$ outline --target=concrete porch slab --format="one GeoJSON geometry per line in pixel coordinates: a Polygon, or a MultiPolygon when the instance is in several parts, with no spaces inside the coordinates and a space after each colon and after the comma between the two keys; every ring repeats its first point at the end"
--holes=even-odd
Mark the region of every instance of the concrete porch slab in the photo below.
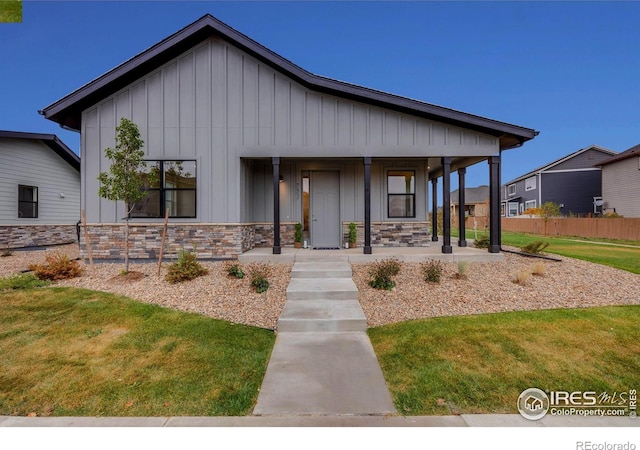
{"type": "Polygon", "coordinates": [[[445,254],[441,252],[441,246],[436,243],[428,247],[372,247],[372,255],[365,255],[362,248],[333,250],[321,250],[282,248],[282,254],[273,256],[271,248],[256,248],[239,255],[238,259],[242,263],[257,262],[266,262],[291,264],[295,262],[320,262],[343,261],[351,263],[365,263],[392,257],[404,262],[422,262],[428,259],[432,259],[453,262],[464,260],[471,262],[488,262],[504,260],[504,253],[490,253],[485,249],[477,249],[473,247],[457,247],[457,242],[452,242],[453,253],[445,254]]]}

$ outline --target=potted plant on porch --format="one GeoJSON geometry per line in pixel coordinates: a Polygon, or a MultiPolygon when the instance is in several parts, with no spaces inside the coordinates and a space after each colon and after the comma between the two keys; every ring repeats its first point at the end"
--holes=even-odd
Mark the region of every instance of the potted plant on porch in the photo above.
{"type": "Polygon", "coordinates": [[[301,248],[302,246],[302,239],[303,235],[302,230],[302,224],[298,222],[294,226],[294,247],[297,248],[301,248]]]}
{"type": "Polygon", "coordinates": [[[349,232],[348,234],[349,248],[356,248],[357,230],[356,224],[352,222],[353,223],[349,223],[349,232]]]}

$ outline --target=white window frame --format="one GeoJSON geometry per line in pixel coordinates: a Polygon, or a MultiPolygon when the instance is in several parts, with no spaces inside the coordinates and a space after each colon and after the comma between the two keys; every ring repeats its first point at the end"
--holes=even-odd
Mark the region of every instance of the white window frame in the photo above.
{"type": "Polygon", "coordinates": [[[525,201],[524,206],[525,204],[524,209],[526,210],[530,208],[536,208],[537,201],[535,200],[527,200],[529,201],[525,201]]]}
{"type": "Polygon", "coordinates": [[[507,202],[507,217],[513,217],[518,215],[519,206],[519,202],[507,202]],[[513,206],[515,207],[514,212],[515,210],[515,214],[511,214],[512,212],[511,206],[512,207],[513,206]]]}
{"type": "Polygon", "coordinates": [[[525,180],[525,191],[535,190],[537,187],[537,176],[533,176],[526,179],[525,180]]]}
{"type": "Polygon", "coordinates": [[[507,190],[508,196],[511,196],[516,195],[516,185],[515,183],[507,186],[507,190]]]}

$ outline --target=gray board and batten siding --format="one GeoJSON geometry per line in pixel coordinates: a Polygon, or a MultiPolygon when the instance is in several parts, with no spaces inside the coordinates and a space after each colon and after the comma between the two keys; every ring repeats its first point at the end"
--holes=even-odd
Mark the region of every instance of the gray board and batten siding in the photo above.
{"type": "MultiPolygon", "coordinates": [[[[130,118],[138,125],[145,143],[146,159],[195,160],[197,164],[197,219],[176,219],[184,222],[229,223],[268,219],[268,214],[257,218],[248,204],[241,201],[250,194],[247,183],[255,175],[254,168],[261,165],[255,161],[273,157],[327,159],[358,158],[361,166],[362,156],[389,157],[400,160],[431,157],[486,157],[498,153],[500,145],[499,137],[317,92],[303,86],[220,38],[212,37],[82,112],[82,163],[84,167],[83,204],[89,222],[118,222],[124,214],[123,208],[103,199],[93,201],[98,188],[97,173],[108,170],[110,162],[104,157],[103,148],[114,146],[115,128],[121,117],[130,118]]],[[[362,168],[345,169],[356,173],[362,168]]],[[[337,165],[353,166],[346,161],[337,165]]],[[[265,193],[271,188],[267,180],[265,193]]],[[[282,210],[283,219],[288,213],[282,210]]]]}

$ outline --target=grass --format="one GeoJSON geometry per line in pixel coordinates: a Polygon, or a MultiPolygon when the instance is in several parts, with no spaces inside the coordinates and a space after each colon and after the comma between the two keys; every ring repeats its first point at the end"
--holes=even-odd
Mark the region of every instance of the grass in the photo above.
{"type": "Polygon", "coordinates": [[[438,318],[408,322],[370,329],[369,334],[399,412],[408,415],[433,415],[471,413],[517,413],[516,402],[518,396],[525,388],[536,387],[545,390],[616,392],[626,391],[637,386],[640,369],[640,329],[637,325],[640,306],[626,306],[582,309],[565,309],[458,317],[438,318]]]}
{"type": "MultiPolygon", "coordinates": [[[[542,240],[550,244],[543,252],[579,259],[620,269],[634,273],[640,274],[640,248],[621,247],[613,244],[635,245],[640,247],[640,242],[634,241],[627,241],[596,239],[587,241],[582,238],[562,237],[546,237],[522,233],[502,232],[502,244],[507,246],[522,247],[533,242],[542,240]]],[[[467,239],[474,239],[473,231],[466,230],[467,239]]],[[[452,236],[457,234],[457,230],[452,230],[452,236]]],[[[485,234],[478,232],[479,237],[485,234]]]]}
{"type": "Polygon", "coordinates": [[[0,23],[16,22],[22,22],[22,0],[0,0],[0,23]]]}
{"type": "Polygon", "coordinates": [[[0,415],[87,416],[186,416],[246,415],[253,409],[275,338],[274,334],[267,330],[239,325],[141,303],[120,296],[81,289],[64,287],[0,292],[0,387],[0,415]]]}

